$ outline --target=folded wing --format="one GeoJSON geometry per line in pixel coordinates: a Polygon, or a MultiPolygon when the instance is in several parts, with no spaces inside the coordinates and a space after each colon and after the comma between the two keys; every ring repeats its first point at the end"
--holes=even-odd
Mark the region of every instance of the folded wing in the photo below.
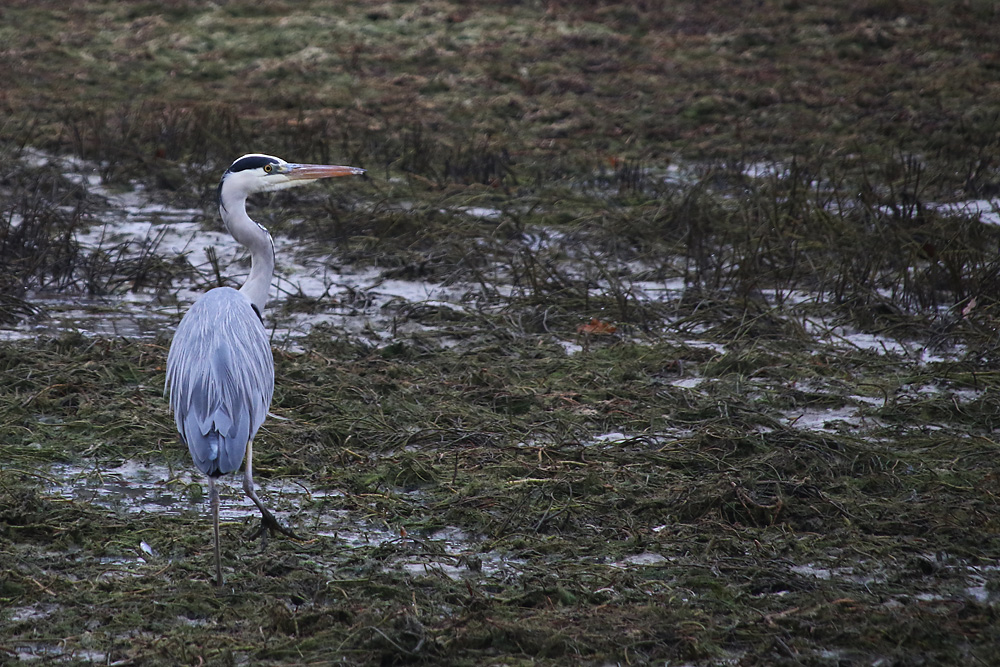
{"type": "Polygon", "coordinates": [[[221,287],[209,291],[192,306],[179,325],[168,353],[165,390],[170,396],[170,404],[180,436],[187,445],[195,464],[204,473],[212,477],[237,471],[243,459],[247,443],[254,437],[265,418],[273,396],[274,380],[273,358],[265,329],[248,299],[236,289],[221,287]]]}

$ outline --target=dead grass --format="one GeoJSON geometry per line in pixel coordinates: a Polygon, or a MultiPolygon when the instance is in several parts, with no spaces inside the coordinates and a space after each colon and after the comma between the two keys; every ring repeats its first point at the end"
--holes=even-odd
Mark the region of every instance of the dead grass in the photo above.
{"type": "MultiPolygon", "coordinates": [[[[296,480],[321,494],[285,509],[308,540],[258,546],[241,539],[238,520],[224,526],[230,589],[219,595],[208,577],[209,536],[196,484],[183,492],[194,505],[169,512],[88,503],[53,492],[52,464],[78,465],[99,489],[102,471],[122,461],[188,469],[160,392],[167,336],[147,341],[76,336],[0,344],[0,653],[12,660],[32,651],[71,663],[440,664],[848,664],[989,664],[996,661],[997,501],[995,487],[997,229],[941,203],[996,194],[995,10],[990,3],[898,2],[636,2],[338,3],[8,5],[0,27],[7,72],[0,220],[3,318],[23,318],[38,289],[77,294],[171,289],[190,269],[148,247],[80,248],[74,233],[101,220],[107,203],[54,168],[31,168],[23,147],[38,146],[91,160],[106,186],[126,188],[138,177],[160,200],[202,208],[212,221],[218,172],[241,152],[264,150],[295,160],[357,164],[370,170],[351,190],[297,192],[294,204],[278,195],[259,219],[309,254],[377,268],[382,276],[469,285],[465,306],[390,303],[391,338],[377,347],[318,326],[296,352],[276,348],[278,387],[256,460],[263,481],[296,480]],[[614,334],[585,336],[576,329],[593,318],[617,327],[614,334]],[[684,288],[660,303],[642,292],[668,282],[684,288]],[[351,529],[382,536],[349,547],[351,529]],[[850,332],[870,333],[887,348],[872,347],[850,332]],[[464,535],[456,550],[442,529],[464,535]],[[336,534],[318,529],[345,516],[336,534]]],[[[364,293],[289,298],[274,316],[366,303],[364,293]]]]}
{"type": "MultiPolygon", "coordinates": [[[[335,342],[317,332],[307,354],[279,355],[275,413],[292,421],[270,421],[260,444],[259,475],[294,479],[345,494],[297,511],[307,524],[313,512],[344,511],[406,535],[371,547],[343,548],[335,537],[314,536],[306,543],[278,542],[262,553],[227,528],[234,594],[217,600],[203,559],[208,544],[199,513],[136,519],[39,494],[24,473],[53,460],[78,460],[82,449],[99,460],[160,460],[183,469],[185,453],[174,444],[159,390],[163,348],[76,338],[10,351],[4,362],[4,429],[16,436],[4,446],[5,597],[16,607],[56,604],[38,635],[26,623],[7,625],[13,646],[42,646],[48,636],[70,636],[69,650],[93,647],[120,660],[252,659],[266,662],[331,661],[417,660],[458,664],[491,656],[561,663],[621,658],[710,662],[732,655],[790,664],[794,656],[814,655],[818,636],[825,650],[859,658],[912,655],[892,637],[943,623],[945,630],[920,633],[922,650],[942,661],[990,655],[990,601],[976,602],[961,593],[979,575],[992,582],[989,566],[996,500],[989,492],[992,454],[988,391],[969,398],[910,390],[960,369],[946,364],[929,373],[906,359],[803,348],[796,354],[782,341],[719,357],[667,344],[613,346],[572,358],[543,351],[544,336],[472,348],[463,356],[400,345],[384,351],[335,342]],[[813,432],[792,426],[785,413],[852,404],[870,388],[889,400],[869,409],[869,429],[813,432]],[[429,536],[446,526],[480,537],[463,561],[469,569],[463,578],[403,575],[399,562],[460,563],[429,536]],[[75,607],[119,601],[85,642],[75,607]],[[141,539],[163,555],[142,566],[102,565],[101,557],[125,557],[141,539]],[[670,386],[680,361],[708,384],[694,390],[670,386]],[[665,561],[645,567],[615,565],[650,552],[665,561]],[[592,439],[611,430],[631,434],[616,442],[592,439]],[[504,571],[482,566],[499,558],[510,564],[504,571]],[[909,601],[926,593],[941,599],[920,605],[909,601]],[[60,553],[65,547],[81,554],[69,562],[60,553]],[[860,649],[856,636],[879,636],[860,649]],[[953,642],[960,629],[969,643],[953,642]]],[[[987,390],[993,375],[983,375],[975,387],[987,390]]]]}

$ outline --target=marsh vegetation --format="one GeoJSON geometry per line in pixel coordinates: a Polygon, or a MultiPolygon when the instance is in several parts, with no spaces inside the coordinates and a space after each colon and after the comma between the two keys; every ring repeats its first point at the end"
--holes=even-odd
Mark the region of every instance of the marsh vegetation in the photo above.
{"type": "Polygon", "coordinates": [[[999,419],[1000,219],[997,208],[1000,127],[994,3],[842,0],[831,2],[395,2],[7,3],[0,26],[5,67],[0,147],[0,649],[3,660],[95,664],[688,664],[697,665],[994,664],[999,658],[1000,533],[994,421],[999,419]],[[162,393],[165,354],[174,325],[198,292],[245,275],[243,256],[218,227],[214,195],[220,172],[240,153],[365,166],[370,177],[258,200],[251,214],[276,236],[279,277],[269,315],[278,381],[273,408],[255,449],[263,494],[305,540],[246,541],[255,516],[236,489],[224,496],[226,590],[214,589],[203,489],[175,435],[162,393]]]}

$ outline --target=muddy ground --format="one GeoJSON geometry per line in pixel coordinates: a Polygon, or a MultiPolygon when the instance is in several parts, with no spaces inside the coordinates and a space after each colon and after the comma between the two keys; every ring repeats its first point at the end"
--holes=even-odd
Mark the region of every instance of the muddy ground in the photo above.
{"type": "Polygon", "coordinates": [[[0,77],[0,662],[45,664],[986,665],[1000,662],[1000,533],[997,483],[998,360],[1000,67],[995,45],[1000,13],[991,2],[836,0],[832,2],[345,2],[6,3],[0,11],[0,77]],[[233,479],[223,495],[224,589],[214,587],[206,487],[178,442],[161,388],[171,332],[197,293],[246,276],[246,259],[220,229],[214,198],[219,175],[246,151],[365,167],[369,176],[255,199],[250,213],[275,234],[279,271],[267,314],[278,376],[272,413],[254,444],[261,495],[303,539],[249,540],[258,520],[233,479]]]}

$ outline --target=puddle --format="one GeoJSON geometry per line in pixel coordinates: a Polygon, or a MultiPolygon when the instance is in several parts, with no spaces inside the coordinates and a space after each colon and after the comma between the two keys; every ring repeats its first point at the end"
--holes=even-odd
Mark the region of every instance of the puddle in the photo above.
{"type": "MultiPolygon", "coordinates": [[[[43,308],[50,317],[26,321],[12,328],[0,329],[0,340],[14,340],[73,331],[94,336],[121,336],[148,340],[173,329],[189,306],[215,281],[214,254],[225,277],[239,285],[248,273],[245,250],[226,233],[216,213],[158,203],[138,180],[125,193],[104,186],[99,175],[99,166],[78,158],[55,156],[29,148],[22,159],[34,166],[55,165],[66,177],[108,202],[100,223],[77,233],[77,240],[85,250],[108,252],[111,261],[136,262],[154,255],[167,263],[184,262],[191,268],[188,278],[177,278],[167,294],[123,284],[119,292],[102,298],[83,298],[77,295],[28,294],[28,301],[43,308]]],[[[274,345],[299,350],[299,339],[319,325],[378,346],[403,336],[420,335],[446,347],[459,342],[435,321],[425,323],[407,315],[422,307],[471,315],[470,308],[487,307],[518,289],[505,283],[510,268],[498,265],[492,269],[496,282],[486,296],[481,285],[386,278],[380,270],[346,266],[331,254],[311,255],[296,241],[274,234],[277,267],[266,318],[274,345]],[[296,308],[294,301],[304,299],[309,308],[296,308]]],[[[559,229],[528,227],[519,239],[527,251],[547,253],[571,263],[588,283],[591,295],[622,294],[639,302],[667,306],[682,299],[688,286],[679,276],[657,280],[640,279],[652,269],[635,262],[624,264],[613,280],[583,256],[573,236],[559,229]]],[[[859,332],[819,319],[803,318],[802,325],[818,342],[849,349],[906,356],[925,363],[947,359],[923,348],[878,335],[859,332]]],[[[817,295],[793,290],[777,290],[762,294],[774,306],[793,307],[815,301],[817,295]]],[[[998,214],[992,203],[984,200],[946,205],[992,223],[998,214]]],[[[699,339],[700,329],[693,327],[679,333],[679,342],[690,347],[725,353],[724,344],[699,339]]],[[[501,209],[471,206],[460,209],[462,214],[489,222],[503,217],[501,209]]],[[[587,346],[569,331],[559,341],[568,356],[586,352],[587,346]]],[[[750,165],[746,171],[753,178],[771,177],[781,165],[750,165]]],[[[664,317],[663,335],[677,339],[670,317],[664,317]]],[[[676,386],[693,388],[694,378],[677,381],[676,386]]],[[[667,173],[683,180],[685,172],[674,167],[667,173]]]]}
{"type": "Polygon", "coordinates": [[[929,204],[929,206],[950,215],[963,215],[978,218],[983,224],[996,225],[1000,225],[1000,208],[995,200],[967,200],[948,204],[929,204]]]}
{"type": "MultiPolygon", "coordinates": [[[[166,466],[126,462],[114,468],[84,467],[58,463],[34,473],[41,482],[40,489],[45,494],[131,516],[150,514],[170,516],[189,516],[195,521],[208,516],[207,483],[202,475],[186,470],[173,470],[166,466]]],[[[327,500],[342,497],[342,493],[335,490],[314,490],[296,480],[268,480],[257,477],[255,481],[258,494],[280,521],[297,525],[317,534],[339,537],[346,546],[364,546],[381,543],[399,536],[388,529],[373,525],[361,527],[345,511],[329,508],[327,500]]],[[[240,522],[257,516],[258,510],[242,491],[242,475],[228,475],[220,483],[220,521],[240,522]]],[[[136,554],[156,557],[155,546],[142,542],[136,545],[136,554]]]]}
{"type": "Polygon", "coordinates": [[[99,651],[80,649],[67,649],[62,646],[51,644],[38,644],[28,647],[23,646],[24,642],[17,642],[21,646],[16,653],[17,661],[30,663],[38,661],[42,664],[50,664],[50,662],[73,662],[102,664],[107,662],[107,654],[99,651]]]}
{"type": "MultiPolygon", "coordinates": [[[[280,521],[306,533],[331,538],[347,548],[373,547],[393,542],[414,544],[419,552],[431,548],[432,554],[417,561],[402,560],[392,566],[415,572],[424,566],[456,574],[471,572],[466,561],[475,562],[475,571],[488,575],[515,567],[516,562],[496,554],[479,554],[479,545],[484,541],[457,528],[445,528],[426,536],[401,537],[400,531],[384,524],[361,522],[347,510],[338,509],[329,502],[343,497],[341,491],[311,488],[296,480],[265,480],[257,478],[257,493],[280,521]]],[[[207,485],[201,475],[185,470],[172,470],[165,466],[127,462],[112,468],[86,467],[58,464],[31,473],[40,480],[42,493],[133,517],[151,514],[186,517],[208,529],[207,485]],[[191,488],[195,484],[200,487],[192,499],[191,488]]],[[[239,523],[257,518],[258,510],[242,491],[242,477],[226,476],[220,484],[220,521],[239,523]]],[[[135,545],[135,557],[107,558],[109,568],[127,571],[159,557],[155,544],[142,541],[135,545]]]]}
{"type": "MultiPolygon", "coordinates": [[[[217,215],[207,217],[202,210],[172,207],[154,201],[140,182],[133,182],[129,192],[116,192],[102,185],[97,166],[77,158],[53,156],[31,149],[25,159],[35,166],[57,164],[69,180],[86,185],[91,193],[105,199],[110,209],[101,213],[102,223],[76,233],[76,240],[84,250],[106,252],[114,262],[137,262],[154,255],[170,263],[181,261],[188,263],[194,279],[176,279],[168,296],[151,289],[138,289],[97,298],[70,294],[27,294],[28,301],[43,308],[49,317],[26,322],[0,331],[0,340],[12,340],[77,331],[85,335],[150,339],[174,327],[188,307],[215,281],[214,254],[224,276],[235,284],[242,284],[249,271],[246,252],[223,228],[217,215]]],[[[274,342],[295,347],[295,341],[318,324],[330,324],[347,334],[378,343],[405,334],[435,330],[404,319],[402,328],[396,321],[399,308],[416,305],[449,308],[464,313],[471,293],[478,293],[478,286],[383,278],[379,270],[342,267],[333,255],[315,257],[300,251],[301,243],[275,233],[276,271],[265,318],[274,342]],[[284,306],[293,297],[314,299],[318,304],[316,313],[289,312],[284,306]]],[[[464,212],[487,220],[501,215],[499,210],[473,208],[464,212]]]]}
{"type": "Polygon", "coordinates": [[[621,432],[608,432],[610,433],[601,434],[593,437],[593,443],[620,443],[630,439],[628,436],[621,432]]]}
{"type": "Polygon", "coordinates": [[[669,559],[659,554],[648,552],[632,555],[624,558],[620,561],[614,564],[615,567],[624,568],[630,566],[654,566],[661,565],[669,561],[669,559]]]}
{"type": "Polygon", "coordinates": [[[695,389],[705,382],[709,379],[697,377],[690,377],[686,378],[682,378],[670,381],[668,384],[675,387],[687,389],[695,389]]]}
{"type": "Polygon", "coordinates": [[[690,430],[677,428],[661,431],[655,434],[639,432],[632,434],[616,431],[609,432],[597,435],[588,440],[582,442],[583,446],[594,447],[598,446],[610,450],[626,448],[648,450],[659,449],[676,440],[690,435],[690,430]]]}
{"type": "Polygon", "coordinates": [[[47,618],[57,611],[61,609],[61,605],[49,603],[39,603],[23,607],[15,607],[10,609],[8,618],[11,623],[31,622],[41,620],[47,618]]]}
{"type": "Polygon", "coordinates": [[[884,582],[886,578],[884,574],[880,576],[856,573],[854,568],[848,567],[825,568],[813,563],[798,565],[794,565],[789,568],[792,572],[804,577],[828,581],[832,580],[848,582],[861,585],[866,585],[884,582]]]}
{"type": "MultiPolygon", "coordinates": [[[[425,535],[406,535],[390,525],[359,521],[351,512],[332,506],[343,494],[338,490],[312,489],[297,480],[265,480],[257,479],[258,494],[280,521],[305,533],[335,539],[339,545],[351,549],[381,546],[390,543],[399,544],[400,554],[387,560],[385,566],[414,576],[510,579],[521,575],[527,563],[501,553],[481,550],[487,538],[471,534],[457,527],[446,527],[425,535]]],[[[187,470],[172,470],[166,466],[127,462],[115,467],[79,466],[59,464],[30,472],[40,481],[40,492],[74,502],[83,503],[138,519],[145,515],[184,516],[197,529],[209,534],[207,487],[202,477],[187,470]],[[193,484],[202,487],[192,498],[193,484]]],[[[131,554],[97,559],[108,568],[101,577],[138,576],[146,565],[162,558],[155,543],[143,540],[134,545],[131,554]]],[[[248,519],[256,521],[258,510],[243,493],[239,476],[228,476],[220,485],[220,519],[224,522],[242,523],[248,519]]],[[[667,559],[655,553],[641,553],[624,558],[614,566],[622,568],[662,565],[667,559]]],[[[38,606],[17,611],[21,620],[52,613],[54,609],[38,606]]],[[[607,439],[625,436],[613,432],[607,439]]]]}
{"type": "MultiPolygon", "coordinates": [[[[927,587],[934,589],[913,595],[893,596],[888,604],[905,604],[907,598],[925,602],[938,602],[970,600],[983,604],[998,605],[1000,597],[992,590],[998,580],[1000,565],[971,565],[945,554],[928,554],[923,557],[937,565],[938,573],[926,575],[927,587]]],[[[813,563],[790,566],[790,571],[803,577],[827,581],[844,582],[866,587],[893,581],[898,574],[880,566],[875,573],[864,573],[853,567],[826,567],[813,563]]],[[[864,568],[866,564],[862,562],[860,566],[864,568]]]]}
{"type": "Polygon", "coordinates": [[[479,548],[486,538],[474,536],[456,527],[448,527],[434,532],[428,536],[425,542],[437,549],[441,549],[443,553],[422,555],[418,558],[407,557],[396,561],[391,566],[415,576],[446,577],[455,580],[466,578],[485,578],[504,579],[521,575],[526,564],[524,560],[502,556],[494,552],[482,552],[479,548]]]}
{"type": "Polygon", "coordinates": [[[444,576],[454,580],[458,580],[468,573],[468,568],[454,566],[447,563],[437,562],[407,562],[401,564],[401,569],[409,574],[416,576],[444,576]]]}
{"type": "Polygon", "coordinates": [[[832,433],[840,432],[846,429],[856,429],[863,426],[875,426],[874,420],[862,418],[858,407],[846,406],[838,408],[810,408],[787,411],[783,413],[788,426],[799,429],[832,433]]]}
{"type": "Polygon", "coordinates": [[[499,219],[502,215],[502,211],[493,208],[481,207],[467,207],[460,210],[466,214],[473,217],[489,220],[499,219]]]}

